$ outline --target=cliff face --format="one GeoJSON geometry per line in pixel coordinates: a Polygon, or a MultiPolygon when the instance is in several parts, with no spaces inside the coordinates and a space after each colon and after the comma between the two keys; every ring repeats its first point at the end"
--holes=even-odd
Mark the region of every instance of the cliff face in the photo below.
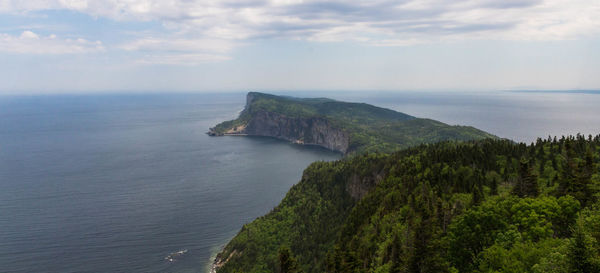
{"type": "Polygon", "coordinates": [[[249,135],[266,136],[282,139],[301,144],[309,144],[321,146],[331,150],[339,151],[345,154],[348,150],[349,140],[348,134],[341,130],[334,128],[327,120],[320,118],[297,118],[289,117],[276,113],[261,111],[255,113],[241,133],[249,135]]]}
{"type": "MultiPolygon", "coordinates": [[[[225,131],[221,132],[217,132],[214,127],[207,133],[212,136],[229,135],[240,135],[263,136],[272,137],[293,142],[298,144],[315,145],[346,154],[348,152],[349,140],[349,134],[346,132],[333,126],[330,121],[323,118],[317,117],[302,118],[298,117],[290,117],[279,113],[266,111],[261,109],[252,112],[248,121],[243,124],[232,126],[225,131]]],[[[252,103],[256,97],[253,93],[248,93],[246,101],[245,111],[251,111],[252,103]]]]}
{"type": "Polygon", "coordinates": [[[298,98],[251,92],[247,94],[245,109],[236,120],[225,121],[210,129],[208,134],[213,136],[230,135],[249,135],[273,137],[301,144],[316,145],[340,152],[344,154],[374,151],[392,151],[425,143],[431,143],[448,140],[472,140],[496,137],[472,127],[452,126],[433,120],[418,118],[388,109],[378,107],[362,103],[354,103],[337,101],[325,98],[298,98]]]}

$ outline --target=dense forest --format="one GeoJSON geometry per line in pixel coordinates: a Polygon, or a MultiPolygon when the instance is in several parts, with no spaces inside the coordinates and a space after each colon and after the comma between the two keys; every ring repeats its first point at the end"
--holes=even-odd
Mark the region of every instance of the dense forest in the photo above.
{"type": "Polygon", "coordinates": [[[529,145],[494,139],[465,142],[446,142],[426,144],[389,154],[363,153],[333,162],[315,162],[305,170],[301,181],[291,189],[281,203],[268,214],[246,225],[217,258],[224,265],[218,269],[218,273],[237,272],[514,272],[600,272],[600,204],[598,200],[600,187],[600,136],[580,136],[542,139],[529,145]]]}
{"type": "MultiPolygon", "coordinates": [[[[299,98],[254,92],[249,92],[247,104],[237,119],[220,123],[210,130],[211,135],[220,135],[237,128],[243,128],[260,112],[274,113],[295,120],[323,119],[327,121],[332,127],[346,132],[349,138],[348,153],[355,153],[383,151],[388,152],[410,147],[424,143],[432,143],[449,140],[476,140],[488,138],[496,138],[496,136],[469,126],[453,126],[434,120],[414,117],[403,113],[363,103],[354,103],[338,101],[326,98],[299,98]]],[[[293,136],[304,143],[310,143],[312,136],[306,134],[293,136]]],[[[299,128],[290,128],[295,133],[302,130],[299,128]]],[[[261,123],[276,123],[272,121],[264,121],[261,123]]]]}

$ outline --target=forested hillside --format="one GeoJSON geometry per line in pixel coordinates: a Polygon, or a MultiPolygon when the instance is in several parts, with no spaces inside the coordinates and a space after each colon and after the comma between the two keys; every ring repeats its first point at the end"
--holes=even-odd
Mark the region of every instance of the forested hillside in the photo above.
{"type": "Polygon", "coordinates": [[[541,139],[529,145],[491,139],[466,143],[448,142],[418,146],[391,154],[368,153],[350,157],[334,162],[316,162],[306,169],[300,182],[291,189],[280,205],[268,214],[246,225],[218,256],[219,272],[516,272],[600,272],[600,205],[598,201],[600,186],[600,136],[541,139]]]}
{"type": "Polygon", "coordinates": [[[287,140],[297,143],[317,145],[344,153],[353,153],[382,151],[389,152],[425,143],[432,143],[449,140],[477,140],[497,137],[488,133],[469,126],[453,126],[434,120],[414,117],[403,113],[363,103],[355,103],[345,102],[324,98],[298,98],[253,92],[249,92],[247,96],[247,104],[237,119],[221,123],[210,129],[209,134],[215,136],[229,134],[269,136],[287,140]]]}

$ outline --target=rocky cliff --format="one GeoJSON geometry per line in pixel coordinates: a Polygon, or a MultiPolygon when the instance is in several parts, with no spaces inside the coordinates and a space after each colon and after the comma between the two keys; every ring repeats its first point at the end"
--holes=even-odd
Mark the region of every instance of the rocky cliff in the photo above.
{"type": "Polygon", "coordinates": [[[418,118],[399,112],[362,103],[343,102],[325,98],[298,98],[286,96],[279,96],[254,92],[247,93],[245,108],[237,119],[223,122],[210,129],[208,134],[213,136],[230,135],[248,135],[273,137],[301,144],[316,145],[345,154],[382,151],[389,152],[425,143],[432,143],[451,140],[456,141],[473,140],[496,137],[480,130],[466,126],[453,126],[429,119],[418,118]]]}
{"type": "Polygon", "coordinates": [[[248,122],[244,129],[240,133],[251,135],[273,137],[290,141],[295,143],[316,145],[344,153],[348,151],[349,139],[348,134],[342,130],[336,128],[330,124],[330,122],[322,118],[300,118],[288,117],[281,114],[264,111],[257,111],[248,122]]]}
{"type": "Polygon", "coordinates": [[[262,109],[252,109],[252,103],[256,97],[252,92],[247,95],[247,100],[245,108],[240,117],[246,117],[244,121],[233,123],[224,129],[210,128],[208,134],[212,136],[233,135],[267,136],[289,141],[294,143],[308,145],[315,145],[346,154],[349,146],[349,134],[343,130],[335,127],[331,122],[324,118],[318,117],[291,117],[280,113],[267,111],[262,109]]]}

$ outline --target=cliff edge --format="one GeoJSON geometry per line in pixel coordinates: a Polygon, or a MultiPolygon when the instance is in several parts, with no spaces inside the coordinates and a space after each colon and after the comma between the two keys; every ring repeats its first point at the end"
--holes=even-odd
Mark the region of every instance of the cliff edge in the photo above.
{"type": "Polygon", "coordinates": [[[247,93],[245,108],[237,119],[223,122],[210,129],[208,134],[212,136],[237,135],[265,136],[272,137],[304,145],[315,145],[346,154],[355,152],[372,151],[378,151],[389,152],[424,143],[431,143],[446,140],[471,140],[497,137],[469,126],[452,126],[433,120],[417,118],[403,113],[362,103],[343,102],[325,98],[299,98],[254,92],[247,93]]]}

